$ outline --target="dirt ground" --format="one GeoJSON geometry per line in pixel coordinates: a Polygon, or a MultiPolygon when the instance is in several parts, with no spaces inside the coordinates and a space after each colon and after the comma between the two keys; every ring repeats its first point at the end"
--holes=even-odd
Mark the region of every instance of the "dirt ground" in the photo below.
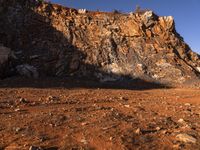
{"type": "Polygon", "coordinates": [[[72,150],[81,149],[91,150],[95,149],[100,150],[115,150],[156,149],[160,150],[177,149],[200,149],[200,94],[199,89],[159,87],[137,83],[137,85],[131,86],[104,85],[98,86],[99,84],[90,83],[86,81],[81,82],[70,80],[55,80],[53,79],[37,80],[7,79],[0,82],[0,149],[4,150],[20,150],[35,149],[56,150],[72,150]]]}

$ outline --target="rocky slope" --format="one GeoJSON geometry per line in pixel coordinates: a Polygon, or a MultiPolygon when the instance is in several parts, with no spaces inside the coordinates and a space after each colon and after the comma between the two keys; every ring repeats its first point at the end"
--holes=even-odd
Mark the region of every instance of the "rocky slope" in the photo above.
{"type": "Polygon", "coordinates": [[[173,17],[159,17],[151,11],[146,11],[128,14],[97,12],[91,12],[83,10],[77,10],[53,4],[44,3],[42,4],[21,0],[0,0],[0,55],[1,59],[0,64],[0,74],[1,78],[15,75],[19,75],[38,78],[36,77],[57,76],[62,77],[68,76],[93,78],[102,81],[114,81],[126,78],[133,79],[137,78],[153,82],[176,84],[199,80],[200,70],[200,56],[192,51],[188,45],[184,41],[182,37],[176,32],[173,17]]]}

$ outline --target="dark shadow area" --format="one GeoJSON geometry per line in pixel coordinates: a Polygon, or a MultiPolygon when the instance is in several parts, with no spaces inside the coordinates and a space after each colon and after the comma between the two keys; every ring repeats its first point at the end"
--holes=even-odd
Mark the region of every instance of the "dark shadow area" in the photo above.
{"type": "MultiPolygon", "coordinates": [[[[18,23],[16,20],[13,20],[13,24],[7,22],[8,18],[3,17],[5,24],[0,24],[0,35],[4,35],[4,38],[0,38],[0,44],[1,43],[15,51],[21,50],[22,54],[18,55],[19,59],[11,60],[8,66],[9,70],[3,80],[0,80],[0,88],[21,88],[25,87],[40,88],[66,88],[70,89],[75,88],[93,88],[120,89],[143,90],[152,89],[167,88],[171,88],[168,86],[163,84],[152,82],[147,81],[140,79],[134,79],[128,75],[122,75],[111,73],[104,72],[97,66],[89,64],[85,64],[83,60],[86,59],[87,55],[84,51],[79,49],[70,42],[75,38],[73,35],[73,31],[70,31],[70,36],[66,37],[63,33],[57,30],[51,25],[51,21],[47,21],[47,18],[35,12],[27,7],[28,3],[18,0],[20,2],[15,2],[22,6],[23,13],[21,13],[22,21],[18,23]],[[29,64],[33,66],[37,67],[40,75],[40,79],[30,79],[19,77],[15,69],[17,65],[21,65],[22,64],[29,64]],[[114,77],[118,79],[117,81],[103,83],[98,81],[95,75],[97,72],[104,76],[114,77]],[[39,57],[32,59],[29,57],[34,55],[39,57]],[[62,67],[58,68],[58,63],[59,61],[62,67]],[[73,67],[72,64],[77,64],[73,67]],[[70,75],[73,74],[73,77],[70,75]]],[[[51,3],[46,9],[46,13],[50,16],[54,9],[51,3]]],[[[9,10],[4,9],[5,13],[9,10]]],[[[73,12],[75,14],[77,13],[74,9],[73,12]]],[[[16,3],[13,2],[13,8],[16,3]]],[[[30,7],[34,7],[31,4],[30,7]]]]}
{"type": "Polygon", "coordinates": [[[119,81],[102,83],[96,80],[92,80],[80,78],[74,78],[68,77],[64,78],[52,77],[36,79],[32,79],[22,78],[14,77],[16,78],[10,78],[0,81],[0,88],[44,88],[42,89],[49,88],[64,88],[68,89],[81,88],[86,88],[95,89],[99,88],[106,89],[119,89],[138,90],[158,89],[162,89],[162,88],[166,89],[170,88],[170,86],[164,85],[158,83],[148,82],[143,80],[137,79],[126,79],[119,81]]]}

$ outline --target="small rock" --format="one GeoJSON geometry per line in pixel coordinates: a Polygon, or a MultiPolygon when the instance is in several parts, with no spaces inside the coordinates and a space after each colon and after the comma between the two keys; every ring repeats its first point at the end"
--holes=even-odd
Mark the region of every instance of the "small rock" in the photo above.
{"type": "Polygon", "coordinates": [[[176,149],[180,149],[181,147],[181,145],[180,144],[177,144],[173,145],[173,148],[176,149]]]}
{"type": "Polygon", "coordinates": [[[158,131],[162,129],[160,127],[156,127],[157,132],[158,131]]]}
{"type": "Polygon", "coordinates": [[[191,104],[190,103],[186,103],[183,105],[187,106],[191,106],[191,104]]]}
{"type": "Polygon", "coordinates": [[[130,108],[130,105],[124,105],[124,107],[129,108],[130,108]]]}
{"type": "Polygon", "coordinates": [[[52,102],[58,100],[59,100],[59,98],[55,96],[49,96],[48,95],[47,100],[52,102]]]}
{"type": "Polygon", "coordinates": [[[82,139],[81,142],[82,143],[86,145],[87,144],[89,143],[85,140],[87,139],[82,139]]]}
{"type": "Polygon", "coordinates": [[[178,123],[182,123],[181,124],[185,123],[184,118],[183,120],[182,118],[178,120],[178,123]]]}
{"type": "Polygon", "coordinates": [[[178,134],[176,137],[178,140],[186,143],[196,143],[197,139],[187,134],[183,133],[184,134],[178,134]]]}
{"type": "Polygon", "coordinates": [[[82,124],[80,125],[84,126],[88,124],[87,122],[80,123],[82,124]]]}
{"type": "Polygon", "coordinates": [[[31,146],[30,146],[29,150],[43,150],[41,147],[31,146]]]}
{"type": "Polygon", "coordinates": [[[20,98],[19,102],[22,103],[27,103],[28,102],[27,99],[23,98],[20,98]]]}
{"type": "Polygon", "coordinates": [[[165,134],[169,133],[168,132],[167,130],[164,130],[160,133],[165,134]]]}
{"type": "Polygon", "coordinates": [[[141,129],[139,128],[137,129],[136,129],[135,133],[139,135],[140,133],[141,135],[141,129]]]}
{"type": "Polygon", "coordinates": [[[21,131],[21,128],[18,127],[14,130],[17,132],[21,131]]]}
{"type": "Polygon", "coordinates": [[[14,111],[18,112],[19,110],[20,112],[20,108],[16,108],[14,111]]]}
{"type": "Polygon", "coordinates": [[[120,100],[124,100],[127,101],[129,99],[125,97],[120,96],[122,97],[119,97],[120,100]]]}

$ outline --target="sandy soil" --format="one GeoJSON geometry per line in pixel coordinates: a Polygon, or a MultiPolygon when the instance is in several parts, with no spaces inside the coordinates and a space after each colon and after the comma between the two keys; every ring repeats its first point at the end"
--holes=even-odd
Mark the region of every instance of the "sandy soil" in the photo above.
{"type": "Polygon", "coordinates": [[[100,86],[86,81],[82,82],[75,82],[71,80],[62,80],[56,81],[52,79],[44,80],[32,80],[11,79],[0,81],[0,149],[11,150],[26,150],[33,146],[43,149],[49,150],[88,149],[106,150],[141,149],[167,149],[200,149],[200,91],[197,89],[175,88],[168,88],[164,87],[160,88],[151,87],[145,88],[136,86],[132,89],[125,86],[121,87],[111,86],[100,86]],[[180,135],[188,135],[181,139],[180,135]]]}

